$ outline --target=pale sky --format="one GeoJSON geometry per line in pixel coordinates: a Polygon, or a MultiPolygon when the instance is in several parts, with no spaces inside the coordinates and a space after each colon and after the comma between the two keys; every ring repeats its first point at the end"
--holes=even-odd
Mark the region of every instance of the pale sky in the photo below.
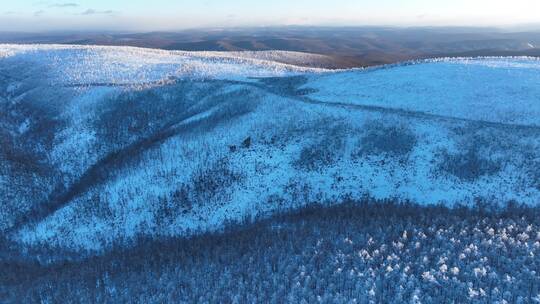
{"type": "Polygon", "coordinates": [[[262,26],[289,25],[386,25],[393,26],[440,25],[483,26],[499,26],[529,24],[540,24],[540,0],[345,0],[145,0],[60,0],[56,1],[22,0],[1,0],[0,11],[0,31],[93,30],[130,30],[137,31],[174,30],[203,27],[262,26]]]}

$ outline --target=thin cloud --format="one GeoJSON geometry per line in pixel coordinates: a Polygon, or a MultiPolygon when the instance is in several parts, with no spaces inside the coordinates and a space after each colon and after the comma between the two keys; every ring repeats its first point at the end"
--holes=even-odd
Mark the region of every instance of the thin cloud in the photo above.
{"type": "Polygon", "coordinates": [[[87,9],[80,14],[83,15],[111,15],[116,14],[116,12],[112,10],[101,10],[103,11],[91,9],[87,9]]]}
{"type": "Polygon", "coordinates": [[[35,11],[33,15],[35,16],[33,17],[38,17],[42,16],[45,12],[44,10],[37,10],[39,11],[35,11]]]}
{"type": "Polygon", "coordinates": [[[70,8],[79,7],[79,4],[70,2],[68,3],[57,3],[51,4],[47,7],[54,8],[70,8]]]}

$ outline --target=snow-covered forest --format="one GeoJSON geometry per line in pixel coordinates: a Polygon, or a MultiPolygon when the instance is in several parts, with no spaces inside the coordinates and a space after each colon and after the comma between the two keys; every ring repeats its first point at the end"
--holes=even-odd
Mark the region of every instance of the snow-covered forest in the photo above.
{"type": "Polygon", "coordinates": [[[158,51],[135,48],[46,45],[0,45],[0,262],[7,271],[1,274],[0,299],[56,302],[61,296],[92,302],[112,302],[116,299],[140,298],[140,302],[166,302],[169,297],[189,302],[254,302],[286,299],[290,302],[367,302],[465,302],[532,302],[538,300],[538,224],[535,217],[540,199],[540,60],[528,57],[448,58],[410,62],[367,69],[333,70],[305,68],[271,61],[282,56],[290,63],[318,60],[316,55],[286,52],[236,53],[158,51]],[[375,204],[389,202],[406,206],[375,204]],[[216,284],[209,294],[207,284],[216,284]]]}
{"type": "Polygon", "coordinates": [[[540,213],[538,209],[510,207],[498,212],[460,208],[450,210],[443,206],[423,207],[411,205],[398,205],[388,202],[357,202],[328,208],[312,206],[290,214],[239,226],[231,226],[222,234],[207,234],[188,239],[141,239],[133,249],[118,247],[106,255],[84,261],[43,266],[36,264],[4,264],[0,276],[0,295],[9,302],[74,303],[86,302],[195,303],[492,303],[540,303],[540,213]]]}

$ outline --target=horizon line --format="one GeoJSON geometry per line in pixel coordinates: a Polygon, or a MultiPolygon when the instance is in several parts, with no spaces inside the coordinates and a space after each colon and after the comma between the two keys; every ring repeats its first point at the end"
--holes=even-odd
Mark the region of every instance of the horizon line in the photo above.
{"type": "Polygon", "coordinates": [[[37,30],[0,30],[0,34],[36,34],[59,33],[94,33],[98,34],[105,33],[141,33],[170,33],[194,31],[215,31],[271,29],[284,29],[288,28],[309,29],[323,28],[332,29],[420,29],[447,29],[496,30],[503,31],[507,30],[530,31],[540,31],[540,22],[538,23],[527,23],[511,25],[432,25],[393,25],[389,24],[385,25],[372,25],[368,24],[360,25],[331,25],[319,24],[307,25],[303,24],[279,25],[265,25],[225,26],[212,26],[190,27],[174,29],[89,29],[59,29],[37,30]]]}

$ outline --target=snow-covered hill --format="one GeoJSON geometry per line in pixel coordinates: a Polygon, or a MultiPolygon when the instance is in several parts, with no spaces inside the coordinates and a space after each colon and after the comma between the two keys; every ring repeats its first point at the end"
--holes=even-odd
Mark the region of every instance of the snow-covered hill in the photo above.
{"type": "Polygon", "coordinates": [[[407,200],[422,204],[506,204],[509,200],[536,206],[540,199],[540,64],[537,58],[514,58],[441,59],[363,70],[331,71],[301,68],[271,61],[284,55],[288,62],[314,59],[301,53],[257,53],[235,54],[171,52],[120,47],[34,46],[0,45],[0,120],[2,144],[0,150],[0,183],[5,194],[0,197],[0,228],[4,237],[28,249],[44,244],[51,248],[97,250],[141,236],[170,236],[217,229],[226,222],[274,213],[318,201],[330,204],[366,198],[407,200]]]}
{"type": "Polygon", "coordinates": [[[317,90],[309,97],[326,102],[338,102],[357,105],[424,113],[436,116],[445,116],[462,119],[497,123],[540,126],[540,59],[534,58],[518,57],[514,58],[481,58],[437,59],[379,68],[368,69],[363,72],[356,71],[344,72],[322,76],[306,85],[317,90]]]}

